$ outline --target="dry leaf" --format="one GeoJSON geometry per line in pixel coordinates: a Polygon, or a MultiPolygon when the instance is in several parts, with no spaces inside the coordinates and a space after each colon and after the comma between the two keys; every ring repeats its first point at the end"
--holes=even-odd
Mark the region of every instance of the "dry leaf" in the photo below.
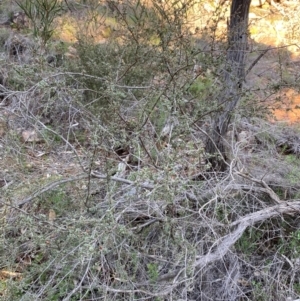
{"type": "Polygon", "coordinates": [[[49,210],[48,218],[51,223],[56,219],[56,214],[54,210],[52,209],[49,210]]]}

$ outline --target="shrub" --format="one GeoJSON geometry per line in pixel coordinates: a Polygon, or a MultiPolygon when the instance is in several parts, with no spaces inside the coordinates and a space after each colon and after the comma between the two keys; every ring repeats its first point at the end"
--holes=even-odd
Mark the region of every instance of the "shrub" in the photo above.
{"type": "Polygon", "coordinates": [[[16,1],[19,6],[29,19],[33,27],[33,33],[35,37],[40,37],[45,45],[52,36],[53,35],[55,26],[54,23],[55,18],[61,13],[63,9],[62,5],[59,0],[26,0],[22,1],[16,1]]]}

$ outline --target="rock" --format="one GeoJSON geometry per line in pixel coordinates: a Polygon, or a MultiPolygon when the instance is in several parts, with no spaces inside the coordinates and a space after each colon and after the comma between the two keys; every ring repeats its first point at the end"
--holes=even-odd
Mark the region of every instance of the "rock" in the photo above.
{"type": "Polygon", "coordinates": [[[197,64],[195,64],[193,70],[193,74],[195,79],[200,75],[201,75],[202,72],[203,74],[203,69],[201,65],[197,64]]]}
{"type": "Polygon", "coordinates": [[[25,14],[24,12],[15,12],[12,16],[11,20],[12,22],[12,26],[18,29],[22,29],[27,28],[29,27],[29,23],[28,19],[25,14]]]}
{"type": "Polygon", "coordinates": [[[29,130],[24,130],[21,135],[22,135],[22,141],[25,142],[41,142],[41,140],[38,136],[37,132],[33,129],[29,130]]]}
{"type": "Polygon", "coordinates": [[[77,49],[71,46],[70,47],[69,45],[68,50],[65,54],[65,57],[73,59],[77,59],[78,58],[78,54],[77,49]]]}
{"type": "Polygon", "coordinates": [[[48,55],[46,58],[47,63],[50,65],[58,67],[62,65],[63,61],[63,55],[59,54],[50,54],[52,55],[48,55]]]}
{"type": "Polygon", "coordinates": [[[15,28],[19,30],[21,29],[28,28],[29,26],[29,22],[24,12],[13,12],[6,21],[0,24],[1,25],[5,27],[10,27],[15,28]]]}
{"type": "Polygon", "coordinates": [[[254,19],[259,19],[261,18],[254,13],[250,12],[249,15],[249,19],[253,20],[254,19]]]}

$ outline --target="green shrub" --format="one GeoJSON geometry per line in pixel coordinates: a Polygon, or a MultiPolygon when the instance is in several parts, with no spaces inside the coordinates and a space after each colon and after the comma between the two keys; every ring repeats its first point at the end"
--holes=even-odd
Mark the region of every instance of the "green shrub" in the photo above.
{"type": "Polygon", "coordinates": [[[55,27],[54,22],[55,18],[62,12],[63,8],[61,2],[58,0],[25,0],[23,1],[16,1],[19,6],[29,19],[31,21],[33,28],[33,33],[35,37],[40,37],[45,45],[52,36],[54,32],[55,27]]]}

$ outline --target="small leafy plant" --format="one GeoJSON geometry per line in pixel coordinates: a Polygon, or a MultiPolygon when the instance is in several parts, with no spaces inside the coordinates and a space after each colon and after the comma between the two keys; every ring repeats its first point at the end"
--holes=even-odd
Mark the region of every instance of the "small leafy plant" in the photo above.
{"type": "Polygon", "coordinates": [[[63,8],[59,0],[25,0],[24,2],[18,1],[17,2],[18,5],[26,15],[32,23],[33,29],[33,33],[35,37],[41,37],[44,44],[45,45],[53,35],[55,27],[54,24],[54,19],[62,12],[63,8]]]}

